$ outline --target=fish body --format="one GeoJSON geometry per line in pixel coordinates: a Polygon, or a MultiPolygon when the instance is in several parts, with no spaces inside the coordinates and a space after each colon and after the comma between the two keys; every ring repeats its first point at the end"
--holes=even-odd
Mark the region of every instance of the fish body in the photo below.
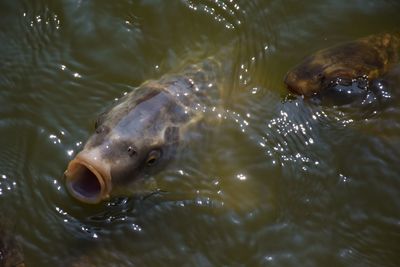
{"type": "Polygon", "coordinates": [[[81,201],[88,203],[97,203],[111,196],[116,188],[126,187],[131,183],[156,173],[160,171],[174,159],[179,148],[185,143],[188,131],[202,119],[203,113],[202,107],[212,105],[213,100],[218,98],[219,90],[217,77],[222,65],[214,58],[210,58],[200,63],[190,65],[178,73],[165,75],[159,79],[147,81],[120,99],[116,105],[106,112],[102,114],[96,122],[94,134],[89,138],[84,147],[69,164],[65,172],[66,186],[71,195],[81,201]]]}
{"type": "Polygon", "coordinates": [[[357,40],[344,43],[325,49],[319,51],[314,54],[309,56],[287,73],[284,81],[290,91],[297,94],[308,96],[318,93],[326,89],[331,85],[335,83],[340,83],[349,84],[355,79],[363,77],[370,81],[384,74],[395,64],[399,61],[400,45],[400,33],[384,33],[382,34],[372,35],[357,40]]]}

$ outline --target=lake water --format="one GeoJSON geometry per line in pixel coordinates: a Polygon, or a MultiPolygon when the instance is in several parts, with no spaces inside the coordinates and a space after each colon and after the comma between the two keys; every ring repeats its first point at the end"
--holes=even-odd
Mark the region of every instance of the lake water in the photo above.
{"type": "Polygon", "coordinates": [[[148,1],[0,0],[0,211],[15,227],[11,230],[23,247],[27,266],[400,266],[400,84],[390,87],[391,98],[383,103],[365,105],[321,106],[298,97],[287,100],[287,91],[283,83],[285,73],[310,53],[337,43],[380,32],[400,30],[399,1],[368,0],[284,1],[238,0],[148,1]],[[200,60],[230,46],[236,46],[235,53],[222,59],[235,67],[224,78],[229,97],[223,100],[230,115],[208,132],[207,144],[188,146],[186,156],[153,178],[160,193],[145,197],[140,194],[114,198],[98,205],[81,204],[66,193],[63,181],[63,170],[92,132],[97,115],[121,96],[147,80],[157,78],[189,60],[200,60]]]}

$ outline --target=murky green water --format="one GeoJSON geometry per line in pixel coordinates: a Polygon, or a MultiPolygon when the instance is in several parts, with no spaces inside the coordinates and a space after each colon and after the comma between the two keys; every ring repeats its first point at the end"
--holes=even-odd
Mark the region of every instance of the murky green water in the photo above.
{"type": "Polygon", "coordinates": [[[74,264],[102,266],[400,266],[400,125],[399,86],[393,88],[393,97],[383,105],[368,105],[364,107],[320,107],[299,98],[289,102],[282,101],[287,92],[282,83],[285,72],[309,53],[335,43],[374,33],[400,29],[399,1],[234,1],[150,1],[37,1],[0,0],[0,210],[15,226],[14,232],[23,246],[27,266],[70,266],[74,264]],[[123,94],[148,79],[159,77],[189,59],[198,59],[233,44],[237,46],[236,53],[226,60],[234,63],[235,71],[227,75],[226,89],[232,96],[225,100],[232,115],[210,131],[207,143],[188,148],[186,157],[155,177],[159,189],[166,192],[145,198],[140,195],[113,199],[106,203],[93,206],[81,204],[70,197],[64,188],[62,174],[67,164],[93,130],[93,124],[97,114],[123,94]]]}

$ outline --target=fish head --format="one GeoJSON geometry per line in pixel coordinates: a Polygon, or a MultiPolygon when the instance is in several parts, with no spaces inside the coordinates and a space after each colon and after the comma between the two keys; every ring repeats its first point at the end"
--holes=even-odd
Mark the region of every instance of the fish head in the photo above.
{"type": "Polygon", "coordinates": [[[126,96],[112,109],[100,117],[96,124],[94,133],[90,137],[83,148],[69,164],[65,172],[66,186],[71,195],[82,202],[91,203],[97,203],[110,197],[114,189],[124,187],[137,180],[145,178],[162,170],[174,157],[179,144],[180,124],[187,121],[187,116],[182,105],[169,92],[153,88],[141,88],[133,93],[126,96]]]}
{"type": "Polygon", "coordinates": [[[322,89],[325,79],[324,70],[324,66],[316,62],[310,57],[300,64],[296,66],[285,75],[284,82],[290,91],[296,94],[310,96],[315,93],[322,89]]]}

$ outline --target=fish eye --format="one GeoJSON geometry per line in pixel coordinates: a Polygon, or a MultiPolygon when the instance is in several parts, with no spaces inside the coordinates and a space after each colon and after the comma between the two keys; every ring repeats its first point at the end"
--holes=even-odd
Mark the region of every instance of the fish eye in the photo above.
{"type": "Polygon", "coordinates": [[[147,158],[146,163],[149,166],[151,166],[155,164],[160,157],[161,155],[161,151],[157,149],[153,150],[149,153],[149,154],[147,158]]]}
{"type": "Polygon", "coordinates": [[[318,83],[324,80],[324,77],[322,73],[317,73],[319,74],[314,75],[312,79],[313,82],[318,82],[318,83]]]}

